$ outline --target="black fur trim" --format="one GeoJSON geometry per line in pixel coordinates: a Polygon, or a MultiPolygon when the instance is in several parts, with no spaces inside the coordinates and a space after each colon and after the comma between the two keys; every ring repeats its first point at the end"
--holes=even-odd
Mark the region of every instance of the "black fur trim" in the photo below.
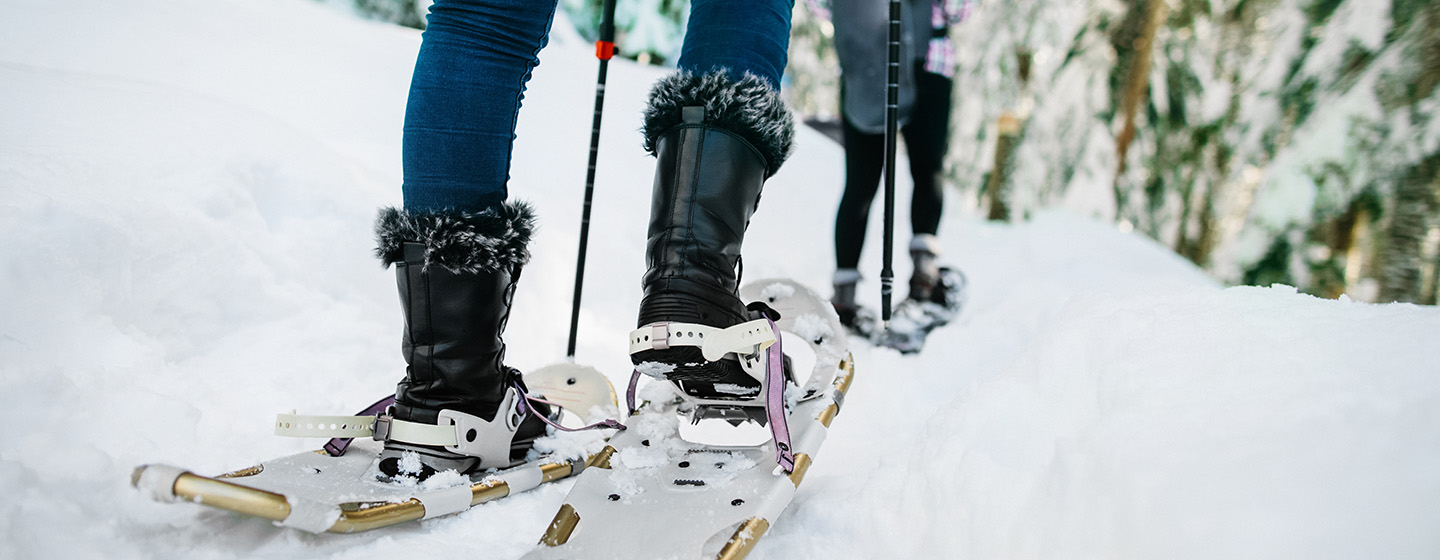
{"type": "Polygon", "coordinates": [[[654,156],[658,136],[682,122],[681,109],[687,106],[703,106],[706,110],[705,123],[738,134],[759,151],[766,159],[766,177],[773,175],[790,154],[794,131],[792,116],[779,91],[773,88],[763,79],[747,72],[739,81],[732,80],[726,71],[718,70],[703,75],[682,71],[676,72],[660,80],[651,90],[649,103],[644,112],[645,149],[654,156]]]}
{"type": "Polygon", "coordinates": [[[381,209],[376,222],[377,245],[375,252],[386,267],[403,259],[403,243],[424,243],[426,250],[424,267],[437,265],[456,273],[494,272],[524,265],[529,259],[528,245],[535,229],[534,211],[526,202],[504,203],[497,208],[475,213],[452,211],[412,212],[390,207],[381,209]]]}

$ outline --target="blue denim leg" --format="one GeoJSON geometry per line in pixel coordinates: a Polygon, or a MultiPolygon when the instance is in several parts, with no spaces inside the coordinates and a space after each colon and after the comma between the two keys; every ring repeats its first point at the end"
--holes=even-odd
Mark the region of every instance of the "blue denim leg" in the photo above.
{"type": "Polygon", "coordinates": [[[765,79],[778,90],[787,61],[787,53],[793,4],[793,0],[692,0],[690,16],[678,66],[682,70],[705,73],[717,68],[724,68],[737,77],[747,71],[765,79]]]}
{"type": "Polygon", "coordinates": [[[411,211],[459,210],[473,212],[492,207],[506,200],[512,144],[516,121],[526,84],[546,42],[557,0],[437,0],[431,8],[409,91],[403,138],[404,208],[411,211]]]}

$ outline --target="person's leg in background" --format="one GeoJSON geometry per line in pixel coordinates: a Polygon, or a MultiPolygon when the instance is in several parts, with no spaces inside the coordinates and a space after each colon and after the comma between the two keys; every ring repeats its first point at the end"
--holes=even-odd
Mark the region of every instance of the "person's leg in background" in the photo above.
{"type": "Polygon", "coordinates": [[[834,239],[835,243],[836,271],[833,279],[834,291],[832,302],[844,325],[853,326],[858,308],[856,292],[861,275],[858,267],[868,226],[869,214],[879,187],[884,165],[884,135],[863,133],[844,118],[842,127],[845,158],[845,177],[844,190],[837,212],[834,239]]]}
{"type": "Polygon", "coordinates": [[[944,189],[943,184],[944,160],[947,152],[951,103],[952,81],[945,76],[924,71],[923,63],[916,63],[916,100],[910,121],[902,130],[909,159],[910,168],[914,186],[911,205],[912,238],[909,249],[914,267],[910,281],[908,299],[929,301],[940,274],[938,260],[942,248],[936,236],[943,210],[944,189]]]}

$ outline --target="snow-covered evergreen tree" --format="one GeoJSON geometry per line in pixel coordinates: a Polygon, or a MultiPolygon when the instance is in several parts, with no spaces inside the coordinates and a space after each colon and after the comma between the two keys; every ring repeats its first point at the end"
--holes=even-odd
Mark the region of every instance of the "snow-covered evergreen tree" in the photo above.
{"type": "MultiPolygon", "coordinates": [[[[617,55],[651,63],[672,65],[679,55],[689,14],[689,0],[617,0],[615,18],[617,55]]],[[[564,0],[560,3],[582,35],[592,40],[598,36],[603,0],[564,0]]]]}
{"type": "Polygon", "coordinates": [[[432,0],[315,0],[321,3],[347,11],[364,18],[369,19],[388,22],[419,29],[423,29],[426,23],[425,15],[432,0]]]}
{"type": "Polygon", "coordinates": [[[1440,228],[1433,169],[1440,129],[1435,117],[1440,69],[1440,19],[1434,2],[1335,0],[1098,0],[1084,3],[1026,0],[983,3],[972,21],[953,30],[961,54],[949,175],[960,189],[989,199],[1001,187],[1008,215],[1019,219],[1042,207],[1064,206],[1132,228],[1158,239],[1228,282],[1289,283],[1313,293],[1433,302],[1440,228]],[[1162,17],[1150,38],[1144,24],[1153,13],[1162,17]],[[1134,111],[1126,112],[1126,93],[1142,95],[1134,111]],[[1134,139],[1121,141],[1127,118],[1134,120],[1134,139]]]}

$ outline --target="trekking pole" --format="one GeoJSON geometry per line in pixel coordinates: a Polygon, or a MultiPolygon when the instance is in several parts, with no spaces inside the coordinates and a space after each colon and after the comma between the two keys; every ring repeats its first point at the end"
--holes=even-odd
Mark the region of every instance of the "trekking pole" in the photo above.
{"type": "Polygon", "coordinates": [[[883,266],[881,273],[881,295],[882,299],[881,318],[887,328],[891,317],[893,285],[893,248],[894,226],[895,170],[899,89],[901,22],[901,0],[889,0],[888,56],[887,97],[886,113],[885,158],[883,266]]]}
{"type": "Polygon", "coordinates": [[[576,354],[578,323],[581,302],[595,178],[608,67],[608,61],[613,57],[615,49],[614,40],[615,31],[614,20],[616,0],[605,0],[596,48],[596,54],[599,61],[587,174],[583,205],[570,328],[568,337],[567,358],[573,361],[576,354]]]}

